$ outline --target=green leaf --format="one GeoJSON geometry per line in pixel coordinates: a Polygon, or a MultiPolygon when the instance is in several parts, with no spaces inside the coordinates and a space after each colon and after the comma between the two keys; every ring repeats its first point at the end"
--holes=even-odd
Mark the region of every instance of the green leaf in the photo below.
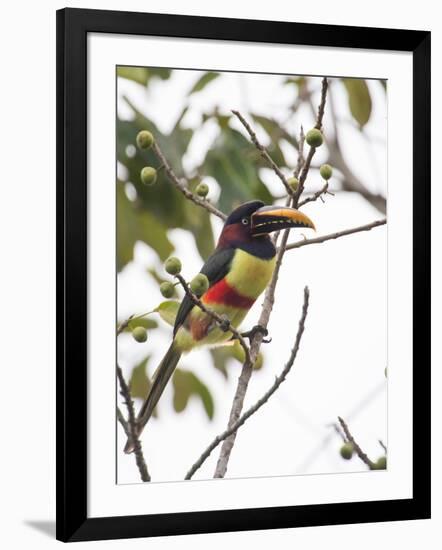
{"type": "Polygon", "coordinates": [[[285,159],[282,149],[280,148],[279,141],[285,137],[285,133],[277,122],[269,118],[260,115],[252,114],[253,120],[259,124],[265,131],[268,135],[271,143],[266,148],[272,159],[279,167],[287,165],[285,159]]]}
{"type": "Polygon", "coordinates": [[[212,72],[206,72],[199,78],[190,91],[188,95],[198,92],[202,90],[211,82],[220,76],[220,73],[212,72]]]}
{"type": "Polygon", "coordinates": [[[117,66],[117,76],[123,78],[131,80],[135,82],[144,86],[147,86],[151,78],[156,76],[164,80],[169,78],[171,73],[171,69],[155,68],[140,67],[126,66],[117,66]]]}
{"type": "MultiPolygon", "coordinates": [[[[140,326],[149,330],[154,329],[158,327],[158,323],[154,320],[149,318],[144,317],[142,318],[136,318],[131,320],[128,324],[123,330],[123,332],[130,332],[138,326],[140,326]]],[[[118,326],[120,326],[123,321],[119,321],[118,326]]]]}
{"type": "Polygon", "coordinates": [[[133,398],[139,398],[144,400],[147,396],[149,392],[151,385],[150,379],[148,378],[146,370],[147,364],[151,356],[147,356],[144,360],[141,361],[138,365],[133,368],[129,384],[131,394],[133,398]]]}
{"type": "Polygon", "coordinates": [[[172,300],[168,300],[162,302],[154,311],[159,313],[160,317],[167,323],[172,326],[174,326],[176,317],[180,304],[180,302],[172,300]]]}
{"type": "Polygon", "coordinates": [[[119,271],[128,263],[133,259],[133,250],[134,246],[137,241],[143,241],[155,250],[161,260],[164,261],[170,255],[174,248],[167,236],[166,228],[148,211],[137,208],[136,202],[131,202],[126,195],[124,183],[118,181],[116,195],[117,193],[117,267],[119,271]]]}
{"type": "Polygon", "coordinates": [[[260,199],[270,205],[274,199],[260,178],[259,173],[259,168],[264,165],[259,153],[249,140],[239,132],[228,127],[223,129],[220,135],[215,141],[207,154],[200,172],[214,177],[222,189],[218,206],[223,212],[228,212],[245,201],[253,199],[260,199]]]}
{"type": "Polygon", "coordinates": [[[212,419],[214,414],[214,403],[210,392],[206,385],[193,373],[189,371],[177,368],[174,373],[172,381],[174,391],[173,404],[176,412],[182,412],[186,407],[191,396],[194,395],[200,398],[209,419],[212,419]]]}
{"type": "MultiPolygon", "coordinates": [[[[230,344],[219,346],[210,350],[213,361],[213,366],[221,372],[226,379],[228,378],[228,371],[227,367],[230,360],[235,359],[238,363],[243,364],[245,359],[245,355],[244,350],[239,342],[235,340],[234,344],[230,344]]],[[[254,366],[255,371],[261,369],[263,365],[263,354],[260,352],[254,366]]]]}
{"type": "Polygon", "coordinates": [[[117,76],[123,78],[131,80],[140,84],[146,86],[149,78],[149,70],[145,67],[117,66],[117,76]]]}
{"type": "Polygon", "coordinates": [[[293,84],[300,90],[305,87],[307,83],[307,79],[305,77],[301,76],[302,77],[289,77],[284,80],[283,84],[285,85],[289,84],[293,84]]]}
{"type": "Polygon", "coordinates": [[[350,111],[353,117],[357,122],[361,128],[367,123],[370,117],[372,108],[372,102],[368,87],[365,81],[366,80],[353,78],[344,78],[342,81],[347,91],[350,111]]]}
{"type": "Polygon", "coordinates": [[[163,134],[153,122],[142,114],[128,99],[125,100],[134,113],[134,120],[117,120],[117,160],[126,168],[128,173],[127,180],[133,184],[136,190],[138,199],[138,206],[152,214],[165,228],[171,228],[182,227],[185,220],[185,215],[183,211],[183,203],[187,199],[170,183],[165,170],[158,170],[158,176],[156,184],[152,186],[143,185],[140,179],[140,172],[144,166],[152,166],[158,169],[160,164],[152,149],[144,150],[136,149],[134,157],[128,157],[126,153],[127,147],[136,145],[136,136],[140,130],[147,130],[151,132],[177,176],[181,177],[183,173],[182,160],[193,134],[192,129],[184,129],[180,126],[176,126],[169,135],[163,134]]]}
{"type": "Polygon", "coordinates": [[[145,317],[141,318],[136,318],[129,321],[127,330],[131,331],[135,328],[138,327],[142,327],[148,330],[157,328],[158,324],[155,320],[145,317]]]}
{"type": "Polygon", "coordinates": [[[221,372],[225,379],[228,379],[228,372],[227,365],[232,356],[231,352],[227,349],[231,346],[221,346],[214,348],[210,349],[210,353],[212,357],[214,367],[221,372]]]}

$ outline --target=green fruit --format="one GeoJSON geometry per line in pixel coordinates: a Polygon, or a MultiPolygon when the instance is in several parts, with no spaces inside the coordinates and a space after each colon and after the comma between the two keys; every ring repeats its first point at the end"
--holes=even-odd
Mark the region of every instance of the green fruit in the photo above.
{"type": "Polygon", "coordinates": [[[387,367],[385,367],[384,371],[384,375],[387,379],[387,367]]]}
{"type": "Polygon", "coordinates": [[[174,294],[175,289],[173,284],[170,282],[165,281],[167,282],[163,282],[160,286],[160,291],[162,295],[166,298],[171,298],[174,294]]]}
{"type": "Polygon", "coordinates": [[[194,277],[190,283],[190,288],[192,291],[196,296],[200,296],[204,294],[207,290],[209,286],[209,281],[206,275],[200,273],[194,277]]]}
{"type": "Polygon", "coordinates": [[[296,192],[298,188],[299,184],[299,180],[295,177],[292,177],[287,180],[287,182],[292,190],[296,192]]]}
{"type": "Polygon", "coordinates": [[[153,136],[149,131],[143,130],[138,133],[136,138],[136,142],[139,148],[142,149],[147,149],[151,147],[154,142],[154,138],[153,136]]]}
{"type": "Polygon", "coordinates": [[[320,168],[320,174],[323,179],[328,180],[331,178],[333,172],[332,167],[328,164],[322,164],[320,168]]]}
{"type": "Polygon", "coordinates": [[[354,450],[353,444],[349,442],[345,443],[344,443],[340,449],[340,453],[342,458],[346,460],[350,460],[352,458],[354,450]]]}
{"type": "Polygon", "coordinates": [[[385,470],[387,466],[387,460],[386,456],[382,456],[378,458],[374,465],[374,469],[379,470],[385,470]]]}
{"type": "Polygon", "coordinates": [[[138,342],[141,343],[146,342],[147,338],[147,332],[145,328],[140,326],[133,328],[132,334],[133,338],[138,342]]]}
{"type": "Polygon", "coordinates": [[[141,171],[140,177],[143,184],[150,186],[150,185],[154,185],[157,179],[157,173],[156,169],[152,167],[146,166],[141,171]]]}
{"type": "Polygon", "coordinates": [[[314,128],[310,130],[309,130],[306,135],[306,141],[308,145],[315,148],[321,146],[323,142],[323,136],[320,130],[314,128]]]}
{"type": "Polygon", "coordinates": [[[203,198],[207,196],[209,191],[209,189],[208,185],[202,182],[197,185],[196,190],[195,190],[197,195],[203,198]]]}
{"type": "Polygon", "coordinates": [[[178,258],[174,257],[171,257],[165,261],[165,269],[168,273],[172,275],[176,275],[180,273],[182,266],[181,262],[178,258]]]}

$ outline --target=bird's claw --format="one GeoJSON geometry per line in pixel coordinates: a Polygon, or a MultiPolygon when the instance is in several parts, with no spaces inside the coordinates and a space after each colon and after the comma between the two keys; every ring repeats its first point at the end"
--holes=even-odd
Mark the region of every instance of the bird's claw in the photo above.
{"type": "Polygon", "coordinates": [[[263,337],[262,339],[262,343],[270,343],[272,339],[273,338],[267,338],[269,339],[263,338],[268,335],[268,331],[267,328],[266,328],[261,325],[257,324],[248,331],[241,334],[242,337],[248,338],[250,342],[251,342],[257,333],[261,333],[263,337]]]}

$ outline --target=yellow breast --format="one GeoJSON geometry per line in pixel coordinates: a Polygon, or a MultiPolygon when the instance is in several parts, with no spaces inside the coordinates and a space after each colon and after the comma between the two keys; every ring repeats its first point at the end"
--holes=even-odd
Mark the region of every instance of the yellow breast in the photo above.
{"type": "Polygon", "coordinates": [[[276,257],[269,259],[262,259],[252,255],[240,249],[235,252],[230,271],[226,277],[228,284],[234,288],[238,293],[249,298],[256,299],[264,290],[270,281],[273,273],[276,261],[276,257]]]}

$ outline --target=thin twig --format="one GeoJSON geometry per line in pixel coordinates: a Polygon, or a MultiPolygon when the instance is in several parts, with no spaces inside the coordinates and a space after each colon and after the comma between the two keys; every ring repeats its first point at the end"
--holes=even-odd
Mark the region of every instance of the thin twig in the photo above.
{"type": "Polygon", "coordinates": [[[380,445],[386,454],[387,454],[387,448],[383,441],[380,438],[378,441],[380,445]]]}
{"type": "Polygon", "coordinates": [[[169,164],[161,150],[156,142],[153,142],[152,148],[155,154],[164,168],[170,180],[175,186],[187,199],[204,208],[211,213],[217,216],[224,221],[228,217],[206,200],[195,195],[176,175],[169,164]]]}
{"type": "MultiPolygon", "coordinates": [[[[121,394],[125,402],[128,412],[128,418],[127,425],[130,438],[133,443],[136,461],[140,474],[140,476],[143,482],[149,482],[151,480],[144,457],[140,440],[139,441],[136,425],[136,420],[133,401],[131,397],[129,388],[124,378],[121,368],[117,364],[116,371],[119,382],[121,394]]],[[[121,411],[117,410],[118,420],[121,422],[120,415],[121,411]]]]}
{"type": "Polygon", "coordinates": [[[338,417],[339,422],[349,443],[351,443],[357,455],[361,461],[365,463],[370,470],[375,469],[375,465],[361,448],[355,440],[348,427],[345,421],[340,417],[338,417]]]}
{"type": "Polygon", "coordinates": [[[356,233],[361,232],[368,231],[372,229],[386,224],[387,220],[383,219],[384,220],[378,220],[365,225],[360,226],[328,234],[318,237],[310,239],[306,239],[293,243],[291,243],[286,246],[286,250],[290,250],[298,248],[309,245],[322,243],[331,240],[356,233]]]}
{"type": "Polygon", "coordinates": [[[129,325],[130,321],[132,320],[134,316],[132,315],[131,314],[126,320],[122,321],[120,325],[117,328],[116,334],[117,336],[121,334],[129,325]]]}
{"type": "Polygon", "coordinates": [[[266,393],[251,407],[231,426],[215,438],[187,473],[185,479],[191,479],[194,474],[202,465],[212,452],[220,443],[233,434],[254,414],[263,406],[276,391],[285,380],[293,365],[298,352],[301,339],[304,331],[306,318],[308,313],[309,297],[309,289],[305,286],[304,293],[304,300],[301,318],[300,319],[294,345],[289,358],[280,375],[276,377],[275,381],[266,393]]]}
{"type": "Polygon", "coordinates": [[[245,128],[249,134],[252,141],[255,146],[259,151],[261,155],[266,161],[281,181],[286,189],[286,190],[290,197],[293,193],[293,192],[286,178],[275,162],[273,160],[266,149],[259,141],[255,133],[249,124],[239,112],[240,111],[232,110],[232,112],[239,120],[245,128]]]}
{"type": "Polygon", "coordinates": [[[121,425],[127,437],[130,437],[130,431],[128,422],[126,421],[122,412],[118,406],[117,408],[117,418],[121,425]]]}
{"type": "Polygon", "coordinates": [[[311,196],[307,197],[298,203],[298,208],[300,208],[306,204],[312,202],[316,201],[318,198],[322,198],[322,195],[327,194],[332,194],[330,195],[334,194],[328,191],[328,182],[326,182],[326,183],[320,190],[316,192],[311,196]]]}
{"type": "Polygon", "coordinates": [[[305,136],[303,127],[301,124],[300,132],[300,136],[298,144],[298,157],[296,169],[295,168],[294,175],[297,179],[298,178],[304,164],[305,160],[304,154],[305,136]]]}
{"type": "MultiPolygon", "coordinates": [[[[295,207],[298,205],[299,199],[304,189],[305,182],[310,168],[311,162],[316,151],[316,147],[310,147],[309,151],[302,168],[301,172],[300,172],[298,189],[294,195],[295,203],[295,207]]],[[[322,80],[321,91],[321,98],[314,128],[321,130],[322,128],[322,122],[324,114],[327,94],[328,84],[327,78],[325,76],[322,80]]]]}
{"type": "Polygon", "coordinates": [[[220,315],[214,311],[206,307],[203,303],[191,290],[184,278],[179,274],[175,275],[183,288],[186,294],[196,306],[197,306],[205,313],[215,320],[222,331],[232,333],[234,339],[237,339],[241,345],[245,353],[245,360],[250,362],[250,350],[244,338],[231,324],[229,319],[220,315]]]}

